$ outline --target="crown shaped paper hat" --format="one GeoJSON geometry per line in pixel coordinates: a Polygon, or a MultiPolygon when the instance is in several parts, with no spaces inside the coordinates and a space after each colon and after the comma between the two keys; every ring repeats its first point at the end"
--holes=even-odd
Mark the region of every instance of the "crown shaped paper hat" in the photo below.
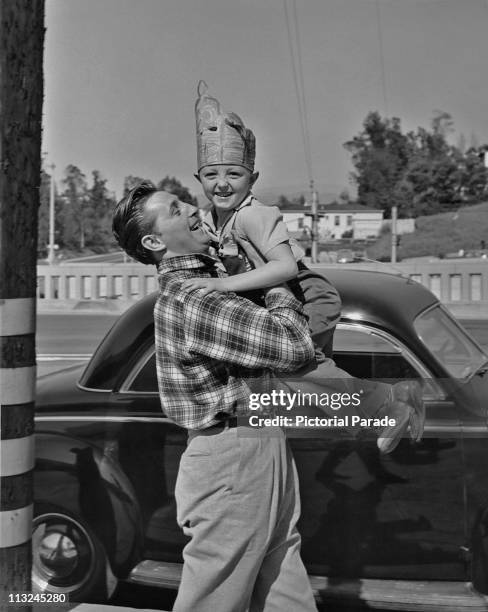
{"type": "Polygon", "coordinates": [[[199,171],[205,165],[227,164],[244,166],[252,172],[254,168],[255,154],[255,138],[253,132],[245,127],[239,116],[234,113],[222,111],[220,103],[207,93],[207,84],[201,80],[198,85],[198,97],[195,104],[197,149],[197,166],[199,171]]]}

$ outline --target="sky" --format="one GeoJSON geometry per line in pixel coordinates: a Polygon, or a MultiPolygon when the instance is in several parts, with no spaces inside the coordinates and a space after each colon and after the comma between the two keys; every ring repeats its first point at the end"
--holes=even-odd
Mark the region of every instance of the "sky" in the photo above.
{"type": "Polygon", "coordinates": [[[125,175],[134,175],[158,181],[167,175],[175,176],[196,195],[202,192],[193,175],[196,169],[194,106],[198,81],[203,78],[224,109],[236,112],[257,136],[256,169],[261,172],[257,187],[276,190],[280,193],[301,190],[306,193],[311,175],[319,190],[338,193],[345,188],[355,194],[349,178],[353,168],[343,144],[359,133],[368,112],[377,111],[384,117],[400,117],[403,131],[429,126],[437,109],[451,114],[456,131],[449,137],[456,145],[462,133],[467,143],[488,144],[488,0],[295,0],[311,163],[307,167],[296,95],[284,4],[293,27],[293,0],[46,0],[45,81],[43,120],[43,149],[47,163],[56,165],[55,178],[59,182],[68,163],[77,165],[90,180],[92,170],[99,170],[116,196],[121,197],[125,175]]]}

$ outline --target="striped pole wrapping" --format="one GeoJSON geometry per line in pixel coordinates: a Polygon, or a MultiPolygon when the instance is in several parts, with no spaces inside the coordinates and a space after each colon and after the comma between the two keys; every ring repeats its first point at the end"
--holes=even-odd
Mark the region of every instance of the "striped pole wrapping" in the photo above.
{"type": "Polygon", "coordinates": [[[35,377],[35,299],[18,298],[0,300],[1,343],[0,358],[0,429],[1,433],[0,456],[1,491],[0,502],[0,557],[2,569],[2,585],[5,591],[30,589],[29,577],[21,579],[25,586],[18,585],[18,579],[31,564],[30,542],[32,525],[32,471],[34,464],[33,425],[35,377]]]}
{"type": "MultiPolygon", "coordinates": [[[[33,426],[35,375],[35,337],[37,230],[41,160],[41,131],[43,82],[44,0],[0,0],[0,406],[0,611],[10,609],[7,595],[31,591],[31,568],[32,564],[31,541],[33,502],[33,471],[34,459],[33,426]]],[[[30,605],[15,605],[16,610],[30,610],[30,605]]]]}

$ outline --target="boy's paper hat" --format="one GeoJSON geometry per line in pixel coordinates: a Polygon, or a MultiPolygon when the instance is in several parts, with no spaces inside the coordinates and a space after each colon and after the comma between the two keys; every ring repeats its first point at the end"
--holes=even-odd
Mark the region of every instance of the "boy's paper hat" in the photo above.
{"type": "Polygon", "coordinates": [[[197,167],[199,171],[205,165],[228,164],[244,166],[253,173],[255,157],[255,138],[253,132],[245,127],[239,116],[232,112],[228,113],[222,110],[219,101],[207,94],[207,84],[201,80],[198,85],[198,98],[195,104],[197,147],[197,167]]]}

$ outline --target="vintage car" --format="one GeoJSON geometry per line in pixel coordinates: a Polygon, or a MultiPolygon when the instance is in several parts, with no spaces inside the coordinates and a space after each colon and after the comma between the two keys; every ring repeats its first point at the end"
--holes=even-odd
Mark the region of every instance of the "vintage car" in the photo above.
{"type": "MultiPolygon", "coordinates": [[[[317,599],[328,602],[365,603],[369,608],[449,610],[487,609],[483,595],[488,592],[488,356],[427,289],[410,279],[381,272],[329,269],[326,276],[339,288],[343,301],[342,317],[335,336],[335,361],[357,377],[383,379],[423,378],[427,415],[424,440],[416,444],[405,438],[391,454],[380,456],[373,436],[353,436],[338,428],[287,429],[300,475],[302,553],[317,599]]],[[[35,493],[33,540],[33,583],[38,589],[69,593],[71,600],[108,600],[120,581],[177,589],[185,537],[176,524],[174,490],[180,456],[186,445],[187,433],[166,417],[158,395],[155,367],[152,312],[155,299],[154,294],[142,300],[122,315],[104,338],[85,369],[77,366],[39,378],[37,395],[35,493]]]]}

